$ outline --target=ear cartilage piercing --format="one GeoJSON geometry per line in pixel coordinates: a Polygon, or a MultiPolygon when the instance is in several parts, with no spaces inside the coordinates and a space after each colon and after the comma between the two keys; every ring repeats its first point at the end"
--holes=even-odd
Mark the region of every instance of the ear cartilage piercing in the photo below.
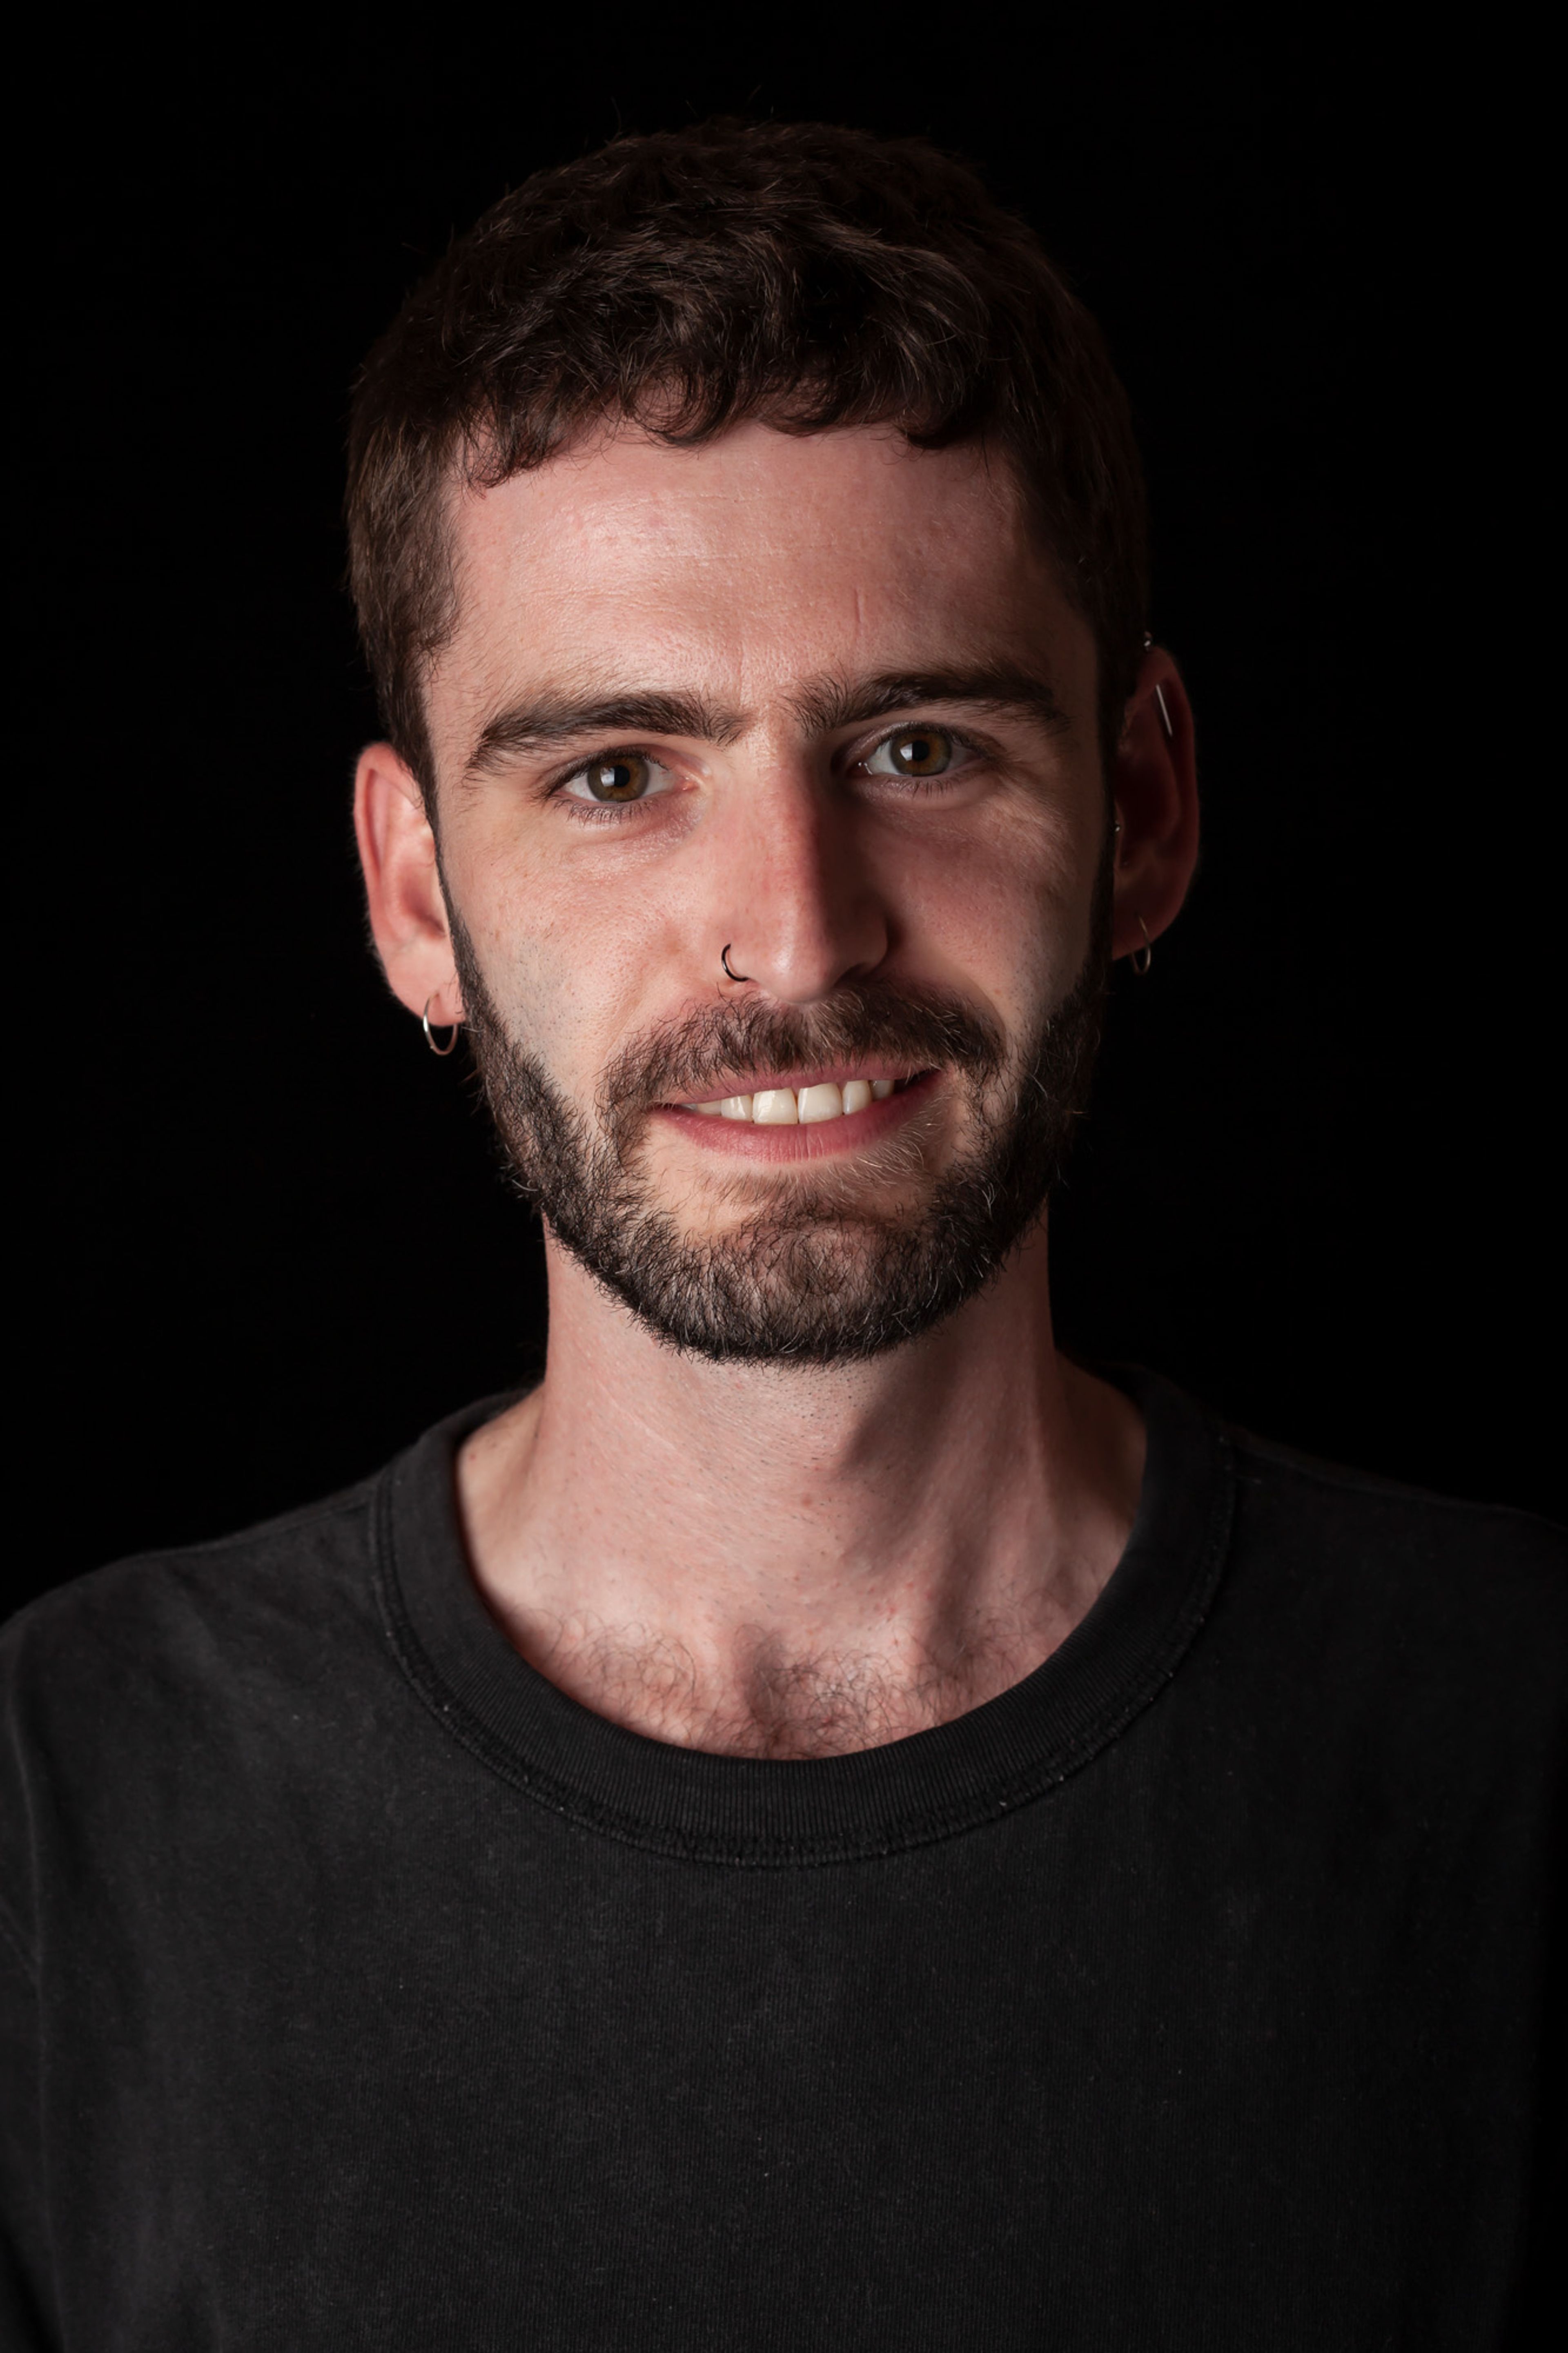
{"type": "MultiPolygon", "coordinates": [[[[1156,681],[1153,691],[1163,734],[1168,743],[1174,741],[1174,730],[1162,684],[1156,681]]],[[[1145,654],[1153,649],[1154,639],[1152,632],[1145,630],[1142,635],[1142,645],[1145,654]]]]}

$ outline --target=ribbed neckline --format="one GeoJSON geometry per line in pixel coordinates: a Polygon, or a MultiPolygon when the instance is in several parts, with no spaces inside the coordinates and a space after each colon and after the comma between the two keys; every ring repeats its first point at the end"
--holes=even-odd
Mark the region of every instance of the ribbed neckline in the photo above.
{"type": "Polygon", "coordinates": [[[1139,1511],[1122,1558],[1091,1609],[1064,1643],[1022,1682],[952,1722],[860,1753],[801,1762],[732,1758],[675,1746],[614,1725],[557,1690],[515,1651],[487,1609],[472,1580],[457,1512],[454,1458],[465,1437],[511,1400],[489,1398],[444,1420],[388,1468],[377,1484],[374,1533],[378,1583],[387,1631],[405,1672],[442,1725],[485,1764],[528,1796],[589,1830],[668,1856],[740,1866],[828,1864],[876,1858],[964,1832],[1039,1797],[1082,1767],[1120,1734],[1173,1673],[1208,1606],[1225,1562],[1234,1485],[1228,1444],[1216,1422],[1177,1388],[1145,1373],[1110,1372],[1144,1411],[1149,1442],[1139,1511]]]}

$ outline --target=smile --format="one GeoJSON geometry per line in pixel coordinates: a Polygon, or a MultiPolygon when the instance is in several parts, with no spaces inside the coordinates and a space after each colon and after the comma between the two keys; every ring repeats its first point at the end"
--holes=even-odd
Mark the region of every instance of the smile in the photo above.
{"type": "Polygon", "coordinates": [[[910,1082],[854,1077],[842,1082],[822,1081],[796,1087],[776,1086],[679,1106],[700,1116],[763,1125],[788,1126],[823,1124],[863,1113],[874,1103],[887,1100],[910,1082]]]}
{"type": "Polygon", "coordinates": [[[770,1163],[791,1163],[855,1152],[875,1145],[904,1126],[944,1083],[942,1071],[929,1069],[896,1077],[880,1071],[874,1077],[846,1071],[829,1077],[820,1072],[804,1075],[795,1084],[742,1090],[703,1102],[677,1102],[658,1107],[654,1115],[684,1134],[689,1143],[721,1155],[770,1163]]]}

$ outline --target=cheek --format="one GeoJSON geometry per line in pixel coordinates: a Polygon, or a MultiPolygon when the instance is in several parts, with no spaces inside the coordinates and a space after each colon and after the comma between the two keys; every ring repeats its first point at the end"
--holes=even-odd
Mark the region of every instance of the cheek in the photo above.
{"type": "Polygon", "coordinates": [[[447,860],[448,880],[492,1000],[510,1031],[571,1090],[586,1087],[645,1012],[644,998],[679,956],[681,930],[668,889],[658,891],[652,877],[612,875],[607,859],[598,870],[589,859],[563,861],[531,854],[502,833],[489,842],[474,837],[447,860]]]}
{"type": "Polygon", "coordinates": [[[1091,828],[1074,825],[1058,814],[1039,811],[1029,822],[989,828],[982,837],[925,845],[903,860],[899,889],[907,961],[923,976],[984,999],[1011,1030],[1067,996],[1081,969],[1089,942],[1099,841],[1091,828]]]}

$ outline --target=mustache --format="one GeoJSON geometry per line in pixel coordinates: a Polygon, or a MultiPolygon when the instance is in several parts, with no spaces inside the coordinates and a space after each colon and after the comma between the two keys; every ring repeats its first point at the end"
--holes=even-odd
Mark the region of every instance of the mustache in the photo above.
{"type": "Polygon", "coordinates": [[[1004,1039],[999,1027],[977,1008],[943,991],[868,984],[847,986],[816,1007],[796,1008],[756,1000],[702,1007],[626,1045],[605,1071],[599,1092],[601,1111],[610,1124],[666,1100],[703,1100],[715,1081],[741,1072],[763,1080],[814,1064],[880,1056],[921,1068],[958,1066],[982,1082],[994,1078],[1004,1065],[1004,1039]]]}

